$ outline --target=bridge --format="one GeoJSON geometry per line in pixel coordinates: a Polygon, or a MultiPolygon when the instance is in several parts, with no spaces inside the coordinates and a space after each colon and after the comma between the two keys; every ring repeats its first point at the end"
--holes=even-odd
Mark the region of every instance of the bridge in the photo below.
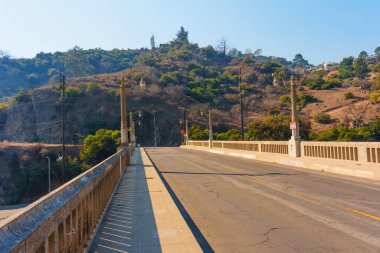
{"type": "MultiPolygon", "coordinates": [[[[0,222],[0,253],[16,253],[133,252],[282,252],[380,252],[380,142],[309,142],[300,140],[294,108],[292,116],[292,138],[288,141],[222,141],[212,140],[212,128],[210,116],[210,140],[185,140],[186,145],[174,148],[135,148],[133,115],[128,136],[126,101],[121,99],[121,145],[115,154],[6,219],[0,222]]],[[[125,80],[121,79],[121,97],[125,97],[125,80]]]]}
{"type": "Polygon", "coordinates": [[[117,252],[380,252],[380,184],[379,180],[380,164],[380,143],[360,143],[306,142],[302,144],[301,157],[290,157],[287,142],[218,141],[188,141],[188,145],[178,148],[136,148],[131,144],[121,149],[114,155],[28,206],[18,213],[2,221],[0,225],[0,252],[117,252]]]}

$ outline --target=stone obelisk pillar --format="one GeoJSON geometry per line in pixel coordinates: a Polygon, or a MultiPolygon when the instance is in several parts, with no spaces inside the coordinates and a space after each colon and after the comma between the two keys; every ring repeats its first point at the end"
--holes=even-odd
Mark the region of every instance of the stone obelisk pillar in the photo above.
{"type": "Polygon", "coordinates": [[[123,76],[120,81],[120,95],[121,115],[121,145],[126,145],[128,142],[128,135],[127,116],[127,107],[126,102],[127,104],[126,97],[126,88],[125,86],[126,82],[123,76]]]}

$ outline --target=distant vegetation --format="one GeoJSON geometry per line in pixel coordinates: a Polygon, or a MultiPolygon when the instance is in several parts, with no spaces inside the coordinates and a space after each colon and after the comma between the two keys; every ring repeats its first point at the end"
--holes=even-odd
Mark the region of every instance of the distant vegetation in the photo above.
{"type": "MultiPolygon", "coordinates": [[[[94,96],[105,91],[109,99],[117,98],[118,94],[115,89],[116,79],[122,75],[127,78],[128,86],[132,98],[144,104],[161,99],[171,106],[188,106],[190,113],[196,114],[195,104],[213,108],[222,112],[215,124],[222,125],[224,119],[228,118],[227,114],[238,116],[239,86],[239,69],[242,68],[242,90],[246,112],[264,116],[250,123],[248,129],[248,139],[263,139],[255,129],[275,127],[274,137],[264,137],[274,139],[287,138],[289,131],[288,120],[290,99],[288,89],[290,76],[294,76],[300,85],[297,100],[297,105],[299,109],[321,103],[314,94],[315,90],[338,90],[344,87],[360,88],[367,95],[366,99],[374,105],[378,103],[380,95],[380,47],[376,48],[373,55],[363,51],[356,57],[346,57],[339,63],[332,63],[325,66],[312,66],[301,54],[297,54],[291,62],[281,57],[263,56],[261,49],[254,50],[248,49],[243,52],[230,46],[228,39],[222,39],[213,46],[200,47],[195,43],[190,42],[188,32],[182,26],[172,41],[157,45],[153,35],[150,40],[151,49],[144,48],[136,50],[115,50],[92,49],[86,50],[76,47],[66,52],[40,53],[31,59],[13,59],[3,53],[0,57],[0,97],[15,94],[10,104],[26,102],[30,98],[29,88],[49,83],[57,84],[59,72],[67,74],[70,85],[66,91],[67,99],[90,95],[94,96]],[[141,91],[137,87],[143,77],[147,85],[147,90],[141,91]],[[108,75],[94,75],[101,73],[111,73],[108,75]],[[113,74],[119,71],[123,73],[113,74]]],[[[235,140],[240,138],[240,133],[237,129],[237,125],[223,125],[215,130],[215,139],[235,140]]],[[[308,119],[326,125],[335,123],[326,114],[313,115],[308,119]]],[[[207,138],[208,131],[192,126],[193,139],[207,138]]],[[[9,103],[0,108],[0,121],[4,121],[9,103]]],[[[356,100],[352,92],[341,96],[342,100],[356,100]]],[[[308,139],[311,124],[304,120],[306,125],[304,135],[308,139]]],[[[366,125],[356,120],[357,127],[366,125]]],[[[93,133],[101,126],[95,124],[93,133]]]]}

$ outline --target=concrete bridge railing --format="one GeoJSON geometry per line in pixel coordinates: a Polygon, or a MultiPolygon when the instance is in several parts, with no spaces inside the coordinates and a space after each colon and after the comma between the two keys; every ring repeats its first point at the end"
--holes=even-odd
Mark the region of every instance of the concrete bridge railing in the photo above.
{"type": "MultiPolygon", "coordinates": [[[[310,157],[335,160],[351,161],[358,163],[367,163],[376,164],[380,163],[380,142],[323,142],[301,141],[301,157],[310,157]]],[[[232,149],[246,151],[252,151],[262,153],[289,154],[289,143],[285,141],[207,141],[189,140],[188,145],[194,146],[227,149],[232,149]]]]}
{"type": "Polygon", "coordinates": [[[132,144],[130,146],[119,151],[114,155],[68,182],[52,192],[33,203],[20,213],[5,220],[0,225],[0,253],[11,252],[33,253],[82,252],[86,249],[100,219],[118,183],[125,168],[130,162],[130,154],[133,149],[132,144]]]}
{"type": "Polygon", "coordinates": [[[313,157],[338,160],[353,161],[361,163],[380,163],[380,142],[312,142],[303,141],[301,144],[301,156],[308,157],[313,157]]]}
{"type": "MultiPolygon", "coordinates": [[[[215,148],[230,149],[250,151],[269,153],[288,154],[288,141],[211,141],[211,148],[215,148]]],[[[187,145],[210,147],[210,141],[205,141],[189,140],[187,145]]]]}

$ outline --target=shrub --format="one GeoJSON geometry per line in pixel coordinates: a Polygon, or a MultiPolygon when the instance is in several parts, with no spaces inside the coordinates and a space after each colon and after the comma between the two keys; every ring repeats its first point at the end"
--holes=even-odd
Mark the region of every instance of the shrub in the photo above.
{"type": "Polygon", "coordinates": [[[231,141],[236,140],[240,140],[241,138],[241,134],[240,130],[233,128],[232,128],[223,133],[216,133],[215,135],[215,139],[218,140],[229,140],[231,141]]]}
{"type": "Polygon", "coordinates": [[[372,89],[376,90],[380,90],[380,74],[376,76],[373,81],[372,85],[372,89]]]}
{"type": "Polygon", "coordinates": [[[18,103],[29,102],[29,98],[30,98],[29,94],[24,90],[22,90],[18,92],[11,100],[11,105],[18,103]]]}
{"type": "Polygon", "coordinates": [[[298,93],[297,99],[297,103],[302,107],[309,103],[317,102],[318,100],[317,98],[312,95],[304,93],[300,93],[299,95],[298,93]]]}
{"type": "MultiPolygon", "coordinates": [[[[254,140],[274,140],[281,141],[288,140],[291,136],[291,131],[289,128],[289,124],[291,120],[289,116],[283,115],[272,115],[268,117],[261,120],[255,120],[251,122],[248,126],[248,130],[246,135],[247,139],[254,140]]],[[[309,122],[303,118],[299,118],[300,134],[303,139],[308,139],[310,132],[311,127],[309,122]]]]}
{"type": "Polygon", "coordinates": [[[291,98],[289,96],[285,95],[283,95],[282,97],[281,95],[279,102],[281,106],[285,106],[291,104],[291,98]]]}
{"type": "Polygon", "coordinates": [[[207,128],[202,130],[198,125],[193,124],[189,129],[189,135],[190,139],[195,140],[207,140],[209,137],[209,130],[207,128]]]}
{"type": "Polygon", "coordinates": [[[96,83],[92,82],[88,82],[87,84],[86,82],[86,92],[89,93],[95,94],[99,93],[100,89],[100,85],[96,83]]]}
{"type": "Polygon", "coordinates": [[[67,87],[66,90],[66,96],[69,97],[82,97],[84,95],[82,91],[77,87],[67,87]]]}
{"type": "Polygon", "coordinates": [[[380,97],[380,92],[371,92],[368,97],[369,101],[374,104],[378,102],[380,97]]]}
{"type": "Polygon", "coordinates": [[[332,122],[331,115],[326,113],[319,113],[315,115],[314,120],[319,123],[324,124],[328,124],[332,122]]]}
{"type": "Polygon", "coordinates": [[[344,99],[347,100],[354,98],[354,96],[352,92],[347,92],[345,93],[344,94],[344,99]]]}

